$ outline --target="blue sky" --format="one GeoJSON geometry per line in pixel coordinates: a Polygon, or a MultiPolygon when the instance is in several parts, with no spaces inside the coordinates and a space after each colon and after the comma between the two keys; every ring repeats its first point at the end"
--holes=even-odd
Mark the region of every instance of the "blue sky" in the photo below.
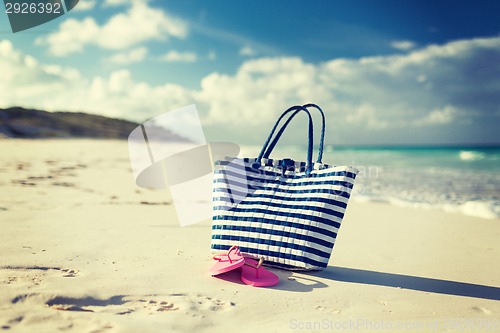
{"type": "MultiPolygon", "coordinates": [[[[327,111],[327,142],[337,144],[473,144],[500,143],[498,129],[500,122],[500,1],[325,1],[200,1],[82,0],[75,9],[50,23],[12,35],[5,13],[0,15],[0,108],[15,105],[51,110],[82,111],[141,121],[185,105],[196,104],[201,116],[207,139],[230,141],[242,144],[261,144],[281,110],[291,105],[317,102],[327,111]]],[[[306,137],[299,119],[287,137],[289,143],[302,143],[306,137]]]]}

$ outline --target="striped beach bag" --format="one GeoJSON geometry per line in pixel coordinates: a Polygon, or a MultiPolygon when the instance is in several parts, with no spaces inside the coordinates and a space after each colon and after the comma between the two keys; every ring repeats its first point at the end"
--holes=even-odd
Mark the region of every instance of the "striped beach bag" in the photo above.
{"type": "Polygon", "coordinates": [[[264,259],[267,265],[294,270],[319,270],[327,266],[347,205],[358,169],[348,166],[333,166],[322,163],[325,128],[325,119],[323,111],[317,105],[308,104],[303,106],[294,106],[285,111],[275,124],[258,157],[250,158],[226,158],[216,161],[215,166],[213,188],[213,210],[211,247],[214,252],[226,250],[236,244],[245,256],[264,259]],[[300,112],[306,112],[309,121],[308,132],[307,162],[297,162],[290,159],[271,159],[269,156],[289,123],[300,112]],[[309,111],[312,107],[319,110],[322,116],[322,124],[318,157],[316,162],[312,163],[313,143],[313,120],[309,111]],[[276,135],[274,135],[280,123],[288,114],[289,116],[276,135]]]}

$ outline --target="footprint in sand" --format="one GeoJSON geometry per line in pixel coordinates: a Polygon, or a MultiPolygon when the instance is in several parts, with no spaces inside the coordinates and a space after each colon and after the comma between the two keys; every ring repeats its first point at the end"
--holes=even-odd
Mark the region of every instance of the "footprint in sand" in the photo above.
{"type": "Polygon", "coordinates": [[[45,278],[50,275],[59,274],[60,277],[73,278],[79,275],[79,270],[74,269],[55,267],[31,266],[4,266],[0,268],[0,284],[14,285],[15,284],[28,284],[27,288],[29,289],[34,286],[42,284],[45,278]]]}
{"type": "Polygon", "coordinates": [[[195,295],[197,296],[192,296],[187,298],[187,308],[190,310],[194,310],[194,313],[202,312],[207,311],[211,312],[226,311],[231,309],[235,307],[236,303],[229,301],[223,301],[218,299],[214,299],[211,297],[199,294],[195,295]]]}
{"type": "Polygon", "coordinates": [[[90,296],[86,297],[80,297],[52,296],[39,293],[32,293],[17,296],[11,300],[11,304],[20,304],[24,303],[37,304],[59,311],[89,312],[96,313],[106,313],[118,315],[131,315],[137,313],[147,314],[151,315],[170,312],[184,310],[186,315],[193,317],[198,316],[203,316],[208,313],[222,311],[226,311],[237,306],[234,302],[221,300],[202,295],[177,294],[161,295],[149,295],[145,297],[121,295],[112,296],[106,299],[95,298],[90,296]]]}
{"type": "MultiPolygon", "coordinates": [[[[83,164],[76,164],[78,165],[62,167],[55,169],[49,170],[49,175],[37,176],[29,176],[25,179],[20,179],[12,180],[12,183],[24,186],[31,186],[44,185],[46,181],[54,180],[61,177],[74,177],[78,175],[73,172],[76,170],[86,168],[87,166],[83,164]]],[[[52,186],[75,187],[75,184],[70,182],[56,181],[51,183],[52,186]]],[[[18,165],[18,170],[23,170],[27,168],[25,164],[18,165]]],[[[54,162],[52,161],[47,161],[48,164],[55,165],[48,162],[54,162]]]]}
{"type": "Polygon", "coordinates": [[[19,180],[12,180],[13,185],[14,184],[18,184],[24,186],[36,186],[37,184],[33,182],[31,182],[28,180],[21,179],[19,180]]]}
{"type": "MultiPolygon", "coordinates": [[[[136,301],[131,300],[130,302],[127,302],[131,305],[141,305],[136,302],[142,303],[142,308],[140,308],[140,311],[147,311],[151,313],[151,311],[162,312],[179,310],[179,307],[167,301],[161,301],[140,299],[136,301]]],[[[139,310],[134,310],[137,311],[139,310]]],[[[118,313],[121,314],[123,313],[118,313]]]]}
{"type": "Polygon", "coordinates": [[[1,329],[7,330],[16,325],[20,323],[24,318],[23,316],[19,316],[12,319],[8,320],[6,325],[0,326],[1,329]]]}
{"type": "Polygon", "coordinates": [[[71,187],[75,187],[75,184],[74,183],[64,182],[54,182],[50,185],[54,186],[71,187]]]}
{"type": "Polygon", "coordinates": [[[158,317],[165,317],[180,321],[183,316],[187,321],[198,320],[202,324],[203,320],[221,311],[228,311],[236,306],[235,302],[219,300],[206,295],[177,293],[162,295],[145,295],[141,296],[123,295],[118,295],[103,299],[89,296],[85,297],[71,297],[59,295],[53,295],[42,293],[31,293],[17,296],[11,299],[11,305],[14,309],[19,306],[22,310],[28,306],[32,309],[38,307],[39,311],[44,311],[43,314],[24,317],[14,317],[10,320],[3,323],[3,329],[9,330],[21,322],[32,325],[51,318],[56,322],[58,330],[84,331],[94,333],[106,332],[114,327],[112,316],[138,316],[142,318],[144,315],[158,317]],[[62,312],[72,312],[66,314],[62,312]]]}
{"type": "Polygon", "coordinates": [[[315,310],[318,311],[325,312],[329,314],[340,314],[342,310],[334,308],[330,308],[323,306],[316,306],[315,310]]]}
{"type": "Polygon", "coordinates": [[[64,274],[61,276],[66,277],[74,277],[78,276],[79,272],[78,270],[70,269],[61,269],[61,272],[64,274]]]}
{"type": "Polygon", "coordinates": [[[32,181],[36,181],[39,180],[37,181],[43,180],[50,179],[54,178],[51,176],[30,176],[28,177],[27,178],[27,179],[32,181]]]}
{"type": "Polygon", "coordinates": [[[492,313],[492,311],[486,308],[478,306],[473,306],[472,309],[473,310],[476,312],[488,315],[491,315],[492,313]]]}
{"type": "MultiPolygon", "coordinates": [[[[108,320],[104,320],[97,318],[91,318],[87,317],[83,318],[67,317],[61,317],[57,312],[52,314],[41,315],[32,315],[28,314],[25,316],[20,316],[7,320],[4,325],[0,326],[0,329],[7,330],[14,329],[18,324],[25,323],[25,325],[33,325],[46,323],[52,321],[59,332],[60,331],[65,331],[70,330],[80,332],[101,333],[113,328],[114,327],[108,320]]],[[[37,296],[33,294],[33,298],[37,296]]]]}
{"type": "Polygon", "coordinates": [[[154,296],[155,299],[148,299],[132,296],[117,295],[106,299],[99,299],[91,297],[80,298],[66,297],[60,296],[54,297],[44,303],[54,310],[67,311],[89,312],[100,313],[109,313],[117,315],[129,315],[135,313],[145,313],[152,314],[162,312],[175,311],[180,309],[173,303],[161,299],[164,299],[158,296],[154,296]]]}
{"type": "Polygon", "coordinates": [[[60,167],[55,169],[49,170],[52,175],[61,176],[65,176],[74,177],[78,175],[74,172],[80,169],[88,168],[87,167],[87,165],[81,164],[76,164],[76,165],[60,167]]]}
{"type": "Polygon", "coordinates": [[[22,170],[29,169],[31,167],[31,163],[27,162],[28,163],[19,163],[16,165],[16,169],[18,170],[22,170]]]}

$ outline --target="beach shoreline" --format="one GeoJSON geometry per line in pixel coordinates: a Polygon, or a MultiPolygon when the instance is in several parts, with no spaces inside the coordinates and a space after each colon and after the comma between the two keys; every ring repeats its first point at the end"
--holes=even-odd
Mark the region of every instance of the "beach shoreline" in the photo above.
{"type": "Polygon", "coordinates": [[[432,209],[401,207],[381,203],[350,201],[328,267],[325,271],[304,273],[272,269],[280,278],[280,284],[272,288],[253,288],[240,283],[236,271],[221,278],[211,278],[206,271],[211,264],[209,220],[187,227],[179,226],[168,190],[149,190],[136,187],[131,173],[126,140],[1,140],[0,177],[0,327],[7,332],[53,332],[59,330],[73,332],[219,332],[231,329],[248,332],[260,329],[266,332],[321,331],[374,331],[377,325],[383,325],[384,331],[457,331],[464,325],[475,325],[469,331],[500,331],[500,269],[497,264],[499,253],[500,219],[486,219],[432,209]]]}

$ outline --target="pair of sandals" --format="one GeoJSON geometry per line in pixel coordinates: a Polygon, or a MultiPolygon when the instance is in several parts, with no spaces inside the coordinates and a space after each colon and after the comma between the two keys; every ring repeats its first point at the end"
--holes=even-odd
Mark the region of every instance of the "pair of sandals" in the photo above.
{"type": "Polygon", "coordinates": [[[279,280],[278,276],[262,267],[263,257],[258,261],[243,256],[237,246],[233,246],[225,253],[227,254],[217,255],[212,258],[217,261],[209,270],[210,275],[214,276],[226,273],[234,270],[239,269],[241,273],[241,281],[246,284],[256,287],[270,287],[278,284],[279,280]]]}

